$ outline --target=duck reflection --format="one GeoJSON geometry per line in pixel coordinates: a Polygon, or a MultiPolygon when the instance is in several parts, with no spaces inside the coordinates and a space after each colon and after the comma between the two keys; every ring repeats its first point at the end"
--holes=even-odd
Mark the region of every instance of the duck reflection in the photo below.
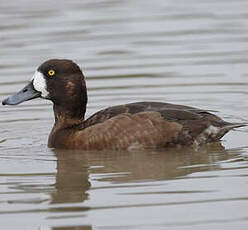
{"type": "Polygon", "coordinates": [[[229,159],[234,157],[234,155],[228,154],[224,147],[219,143],[207,145],[196,151],[190,148],[176,149],[172,149],[161,151],[118,152],[109,151],[101,152],[90,152],[59,150],[53,150],[57,157],[56,191],[52,195],[52,203],[82,202],[90,198],[87,191],[90,189],[91,185],[89,181],[89,175],[92,175],[92,178],[97,181],[108,181],[114,183],[123,183],[166,180],[178,178],[196,172],[216,169],[219,167],[216,162],[229,159]]]}
{"type": "Polygon", "coordinates": [[[86,160],[83,154],[74,154],[67,151],[59,151],[55,150],[57,158],[57,167],[56,182],[55,186],[56,190],[52,195],[52,203],[62,203],[67,202],[65,203],[76,202],[81,202],[88,199],[88,195],[86,191],[90,189],[90,183],[88,178],[89,174],[88,169],[88,163],[84,160],[86,160]]]}

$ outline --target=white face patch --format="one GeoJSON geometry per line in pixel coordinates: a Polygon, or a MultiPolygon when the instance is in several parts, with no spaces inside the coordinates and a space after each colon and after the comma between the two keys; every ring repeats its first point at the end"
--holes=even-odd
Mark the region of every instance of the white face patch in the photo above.
{"type": "Polygon", "coordinates": [[[47,90],[46,80],[45,80],[44,76],[41,72],[37,71],[35,71],[34,75],[31,80],[33,80],[33,83],[34,89],[38,91],[39,92],[41,92],[41,96],[45,98],[49,95],[49,92],[47,90]]]}

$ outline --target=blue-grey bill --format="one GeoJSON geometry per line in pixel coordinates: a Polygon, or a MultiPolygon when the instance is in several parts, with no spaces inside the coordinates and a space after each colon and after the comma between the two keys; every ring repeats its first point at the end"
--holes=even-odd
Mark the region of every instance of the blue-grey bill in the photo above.
{"type": "Polygon", "coordinates": [[[15,94],[9,97],[2,101],[2,104],[5,105],[16,105],[29,100],[40,97],[41,95],[42,94],[34,89],[32,81],[21,90],[15,94]]]}

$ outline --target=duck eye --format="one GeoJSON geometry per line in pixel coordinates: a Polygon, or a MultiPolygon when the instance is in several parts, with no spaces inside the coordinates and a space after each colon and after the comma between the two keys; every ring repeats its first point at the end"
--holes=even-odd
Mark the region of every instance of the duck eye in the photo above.
{"type": "Polygon", "coordinates": [[[55,75],[55,71],[53,70],[49,70],[48,73],[49,76],[54,76],[55,75]]]}

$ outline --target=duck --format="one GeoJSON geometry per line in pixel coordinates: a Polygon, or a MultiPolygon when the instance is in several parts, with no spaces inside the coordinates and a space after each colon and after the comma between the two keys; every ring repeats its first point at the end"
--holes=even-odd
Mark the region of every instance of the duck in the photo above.
{"type": "Polygon", "coordinates": [[[199,146],[203,144],[219,141],[226,133],[232,129],[248,125],[245,123],[234,123],[226,122],[216,115],[209,111],[188,106],[168,103],[147,101],[143,102],[137,102],[109,107],[99,111],[85,119],[85,115],[87,102],[87,89],[84,75],[80,67],[73,61],[66,59],[50,59],[41,64],[37,69],[28,84],[20,91],[2,101],[2,105],[16,105],[20,103],[38,98],[49,100],[53,103],[54,119],[54,124],[52,129],[48,138],[48,148],[83,150],[115,150],[158,149],[179,146],[199,146]]]}

